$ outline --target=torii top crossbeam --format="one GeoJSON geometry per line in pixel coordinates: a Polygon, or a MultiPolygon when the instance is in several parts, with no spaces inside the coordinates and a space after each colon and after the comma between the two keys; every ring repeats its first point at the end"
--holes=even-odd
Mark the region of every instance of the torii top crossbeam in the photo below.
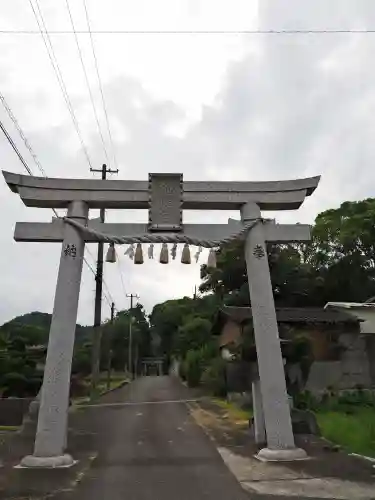
{"type": "MultiPolygon", "coordinates": [[[[89,208],[134,209],[149,209],[149,191],[150,181],[108,180],[84,179],[45,178],[22,175],[3,171],[5,180],[12,191],[18,193],[26,206],[46,208],[67,208],[71,201],[83,201],[87,203],[89,208]]],[[[226,210],[238,210],[243,205],[250,202],[255,202],[261,210],[290,210],[299,208],[306,196],[310,196],[319,184],[320,176],[310,178],[282,181],[251,182],[183,181],[181,176],[182,200],[182,208],[207,210],[211,209],[226,210]]]]}

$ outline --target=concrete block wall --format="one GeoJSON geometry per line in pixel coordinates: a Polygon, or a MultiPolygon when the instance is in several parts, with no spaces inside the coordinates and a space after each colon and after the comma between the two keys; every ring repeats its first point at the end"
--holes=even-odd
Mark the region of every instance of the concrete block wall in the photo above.
{"type": "Polygon", "coordinates": [[[342,333],[340,336],[340,344],[344,347],[339,361],[316,361],[312,364],[306,385],[306,389],[314,393],[320,393],[330,386],[336,389],[351,389],[359,385],[365,388],[371,388],[373,383],[371,378],[371,374],[366,339],[357,333],[342,333]]]}
{"type": "Polygon", "coordinates": [[[342,374],[341,383],[341,388],[347,388],[350,386],[361,385],[365,387],[372,387],[369,362],[366,345],[366,340],[364,336],[345,333],[340,336],[340,342],[345,348],[342,354],[341,359],[342,374]]]}

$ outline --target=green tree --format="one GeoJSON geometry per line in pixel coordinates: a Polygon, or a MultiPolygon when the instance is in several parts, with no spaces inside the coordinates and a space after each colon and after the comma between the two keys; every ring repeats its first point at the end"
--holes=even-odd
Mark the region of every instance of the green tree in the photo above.
{"type": "Polygon", "coordinates": [[[173,351],[181,358],[184,358],[189,350],[198,350],[210,342],[211,339],[212,323],[206,319],[199,317],[188,317],[182,325],[178,328],[174,347],[173,351]]]}
{"type": "Polygon", "coordinates": [[[8,326],[6,330],[1,332],[0,365],[0,387],[2,388],[4,396],[15,396],[19,397],[32,396],[36,394],[42,381],[42,373],[37,369],[38,362],[43,362],[46,350],[34,349],[35,343],[39,335],[39,331],[35,331],[35,327],[24,325],[25,326],[13,325],[13,327],[8,326]]]}
{"type": "Polygon", "coordinates": [[[155,306],[150,316],[150,322],[153,333],[154,336],[158,336],[160,340],[159,354],[169,358],[171,354],[173,346],[178,329],[184,322],[184,318],[191,314],[192,308],[192,299],[186,297],[176,300],[170,300],[155,306]]]}
{"type": "MultiPolygon", "coordinates": [[[[315,272],[310,263],[303,262],[301,254],[302,246],[294,245],[276,245],[268,244],[267,250],[274,296],[276,304],[280,306],[299,306],[306,305],[311,289],[314,288],[315,272]]],[[[244,256],[244,242],[237,242],[231,245],[220,248],[217,257],[217,268],[213,269],[202,265],[201,276],[203,281],[200,287],[201,292],[213,291],[227,305],[248,306],[250,302],[247,272],[244,256]]]]}
{"type": "Polygon", "coordinates": [[[113,323],[107,322],[103,327],[103,345],[105,346],[102,351],[102,358],[101,363],[104,369],[107,363],[107,358],[110,348],[113,354],[112,363],[115,370],[123,370],[128,361],[130,321],[132,324],[132,357],[134,361],[150,356],[151,352],[151,337],[150,328],[143,305],[138,303],[133,309],[119,311],[114,319],[113,323]]]}
{"type": "Polygon", "coordinates": [[[152,354],[151,351],[151,334],[150,327],[145,310],[142,304],[137,303],[135,307],[132,309],[131,313],[134,319],[133,324],[136,330],[135,341],[135,345],[138,350],[138,355],[139,359],[141,358],[148,357],[152,354]]]}
{"type": "MultiPolygon", "coordinates": [[[[221,303],[219,298],[214,294],[210,294],[206,296],[193,298],[185,297],[181,299],[167,301],[154,307],[150,317],[150,321],[153,335],[160,338],[160,343],[159,354],[165,356],[168,362],[174,350],[182,349],[186,353],[186,347],[179,347],[179,333],[186,334],[185,330],[178,330],[195,318],[199,318],[208,322],[204,323],[206,330],[208,324],[212,324],[215,318],[221,303]]],[[[182,345],[187,341],[182,340],[182,345]]]]}
{"type": "MultiPolygon", "coordinates": [[[[312,233],[312,242],[308,244],[298,244],[282,245],[268,244],[267,248],[273,291],[276,305],[282,307],[324,306],[328,301],[357,301],[362,302],[375,295],[375,199],[367,199],[359,202],[345,202],[338,208],[325,211],[317,216],[312,233]]],[[[212,270],[202,265],[201,276],[203,281],[200,287],[201,292],[214,292],[226,305],[249,305],[250,301],[244,256],[243,241],[220,248],[217,258],[217,268],[212,270]]]]}
{"type": "Polygon", "coordinates": [[[187,352],[185,363],[186,377],[187,383],[189,387],[196,387],[200,385],[202,375],[204,367],[203,366],[202,354],[200,350],[191,350],[187,352]]]}
{"type": "Polygon", "coordinates": [[[375,198],[356,202],[345,202],[338,208],[325,211],[317,216],[314,227],[312,244],[308,248],[308,260],[316,270],[324,286],[321,285],[322,301],[354,301],[363,302],[375,294],[375,198]]]}
{"type": "Polygon", "coordinates": [[[91,373],[92,365],[92,344],[88,342],[83,345],[76,345],[75,347],[72,366],[72,374],[88,375],[91,373]]]}

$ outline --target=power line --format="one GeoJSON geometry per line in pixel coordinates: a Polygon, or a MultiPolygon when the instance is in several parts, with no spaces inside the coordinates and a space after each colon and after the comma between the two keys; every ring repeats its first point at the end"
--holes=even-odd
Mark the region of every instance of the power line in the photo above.
{"type": "MultiPolygon", "coordinates": [[[[8,115],[12,121],[16,128],[26,147],[30,153],[36,165],[44,177],[48,177],[47,176],[39,160],[33,150],[25,135],[22,130],[19,124],[10,107],[6,101],[4,96],[0,93],[0,99],[8,115]]],[[[27,171],[32,175],[29,171],[29,167],[26,167],[27,171]]]]}
{"type": "MultiPolygon", "coordinates": [[[[14,142],[1,120],[0,121],[0,128],[8,141],[17,155],[23,165],[30,176],[33,176],[33,173],[14,142]]],[[[27,140],[18,124],[18,123],[13,113],[11,112],[10,107],[6,106],[6,102],[2,95],[0,94],[3,103],[5,108],[10,111],[15,123],[17,123],[18,127],[17,129],[23,133],[21,135],[24,139],[26,145],[26,142],[29,146],[28,148],[34,159],[37,165],[39,165],[45,178],[47,176],[45,172],[27,140]]],[[[103,279],[103,282],[107,289],[107,292],[110,297],[110,300],[104,292],[103,294],[107,302],[110,306],[114,301],[107,285],[103,279]]],[[[85,257],[83,257],[85,263],[96,278],[96,273],[85,257]]],[[[57,211],[53,208],[51,209],[56,217],[59,217],[57,211]]],[[[87,246],[86,249],[90,256],[93,257],[87,246]]]]}
{"type": "MultiPolygon", "coordinates": [[[[269,30],[76,30],[75,33],[80,34],[96,34],[100,35],[123,34],[149,34],[153,35],[160,34],[191,34],[195,35],[206,34],[217,34],[240,35],[244,34],[255,35],[300,35],[329,34],[375,34],[375,29],[283,29],[277,30],[271,29],[269,30]]],[[[19,34],[30,35],[39,34],[39,32],[34,30],[0,30],[0,34],[19,34]]],[[[73,32],[69,30],[50,30],[50,34],[60,35],[72,34],[73,32]]]]}
{"type": "Polygon", "coordinates": [[[118,268],[119,268],[119,272],[121,280],[122,287],[125,298],[127,297],[126,289],[125,288],[123,274],[121,265],[120,261],[120,257],[119,253],[116,252],[118,268]]]}
{"type": "MultiPolygon", "coordinates": [[[[109,291],[109,289],[107,285],[103,279],[103,284],[106,286],[107,292],[110,298],[109,299],[105,292],[103,292],[103,295],[109,305],[111,305],[112,302],[114,302],[113,298],[109,291]]],[[[84,257],[84,261],[89,269],[91,271],[95,278],[96,278],[96,272],[88,261],[86,257],[84,257]]],[[[87,246],[86,247],[85,249],[92,259],[94,259],[93,255],[92,255],[87,246]]]]}
{"type": "MultiPolygon", "coordinates": [[[[88,261],[86,257],[84,256],[83,258],[87,266],[91,272],[95,275],[95,271],[92,267],[90,263],[88,261]]],[[[86,246],[86,250],[87,252],[87,248],[86,246]]]]}
{"type": "Polygon", "coordinates": [[[28,173],[28,174],[32,176],[33,174],[31,170],[21,154],[18,149],[5,127],[1,120],[0,121],[0,127],[6,138],[10,144],[20,160],[24,167],[28,173]]]}
{"type": "Polygon", "coordinates": [[[74,23],[73,18],[69,4],[69,0],[66,0],[66,5],[74,35],[75,40],[77,48],[87,87],[91,102],[94,115],[99,133],[101,140],[105,156],[109,163],[109,159],[103,135],[98,116],[96,108],[94,101],[92,92],[84,62],[82,53],[74,23]]]}
{"type": "Polygon", "coordinates": [[[83,0],[87,24],[90,36],[91,44],[95,66],[97,76],[101,95],[102,103],[104,111],[108,133],[110,141],[112,153],[114,161],[115,166],[118,170],[118,165],[114,146],[108,115],[103,89],[99,68],[97,57],[96,55],[94,41],[92,33],[88,11],[86,0],[83,0]]]}
{"type": "Polygon", "coordinates": [[[84,143],[77,119],[67,90],[66,86],[53,46],[41,9],[37,0],[35,0],[42,24],[41,24],[36,11],[32,2],[32,0],[29,0],[35,18],[39,28],[39,33],[42,37],[45,46],[53,69],[70,114],[76,131],[80,141],[83,152],[91,168],[91,161],[86,147],[84,143]]]}
{"type": "MultiPolygon", "coordinates": [[[[17,120],[6,101],[3,95],[0,92],[0,99],[9,115],[16,127],[29,151],[33,158],[36,164],[41,171],[44,177],[48,177],[47,176],[36,155],[33,151],[17,120]]],[[[29,175],[33,177],[33,173],[25,160],[11,137],[2,121],[0,119],[0,128],[8,141],[17,155],[29,175]]],[[[104,292],[103,294],[110,307],[114,301],[104,280],[103,281],[107,289],[107,292],[110,297],[110,300],[104,292]]],[[[89,269],[93,274],[96,278],[96,273],[84,255],[83,259],[85,263],[89,269]]],[[[53,208],[51,209],[56,217],[60,217],[59,216],[56,210],[53,208]]],[[[87,252],[92,256],[87,246],[86,248],[87,252]]]]}
{"type": "Polygon", "coordinates": [[[103,295],[108,305],[111,307],[112,303],[114,303],[112,299],[112,302],[104,292],[103,295]]]}
{"type": "MultiPolygon", "coordinates": [[[[115,302],[109,290],[109,288],[106,282],[103,277],[103,285],[104,285],[109,296],[111,300],[111,302],[115,302]]],[[[94,261],[95,261],[95,257],[92,254],[88,247],[86,245],[86,250],[87,252],[93,260],[94,261]]],[[[96,272],[91,266],[90,269],[96,278],[96,272]]],[[[106,297],[108,303],[108,297],[106,297]]],[[[105,293],[102,294],[105,296],[105,293]]]]}
{"type": "MultiPolygon", "coordinates": [[[[10,107],[7,103],[3,95],[0,92],[0,99],[4,107],[15,126],[25,145],[29,151],[34,161],[38,168],[41,172],[44,177],[47,178],[46,172],[44,170],[26,137],[21,128],[17,120],[10,107]]],[[[15,144],[10,135],[7,131],[3,123],[0,120],[0,127],[4,134],[10,144],[28,173],[31,177],[33,174],[30,168],[15,144]]],[[[56,217],[59,217],[57,211],[53,208],[51,209],[56,217]]]]}
{"type": "MultiPolygon", "coordinates": [[[[107,293],[110,299],[110,302],[114,302],[113,296],[111,294],[108,287],[107,283],[103,280],[103,284],[106,289],[106,293],[107,293]]],[[[106,297],[106,295],[104,292],[104,296],[106,297]]],[[[108,302],[108,297],[107,300],[108,302]]]]}
{"type": "MultiPolygon", "coordinates": [[[[93,274],[95,278],[95,272],[91,265],[90,264],[85,256],[83,258],[84,262],[90,271],[93,273],[93,274]]],[[[109,306],[113,305],[112,304],[109,299],[105,294],[103,294],[109,306]]],[[[87,250],[87,247],[86,248],[87,250]]]]}

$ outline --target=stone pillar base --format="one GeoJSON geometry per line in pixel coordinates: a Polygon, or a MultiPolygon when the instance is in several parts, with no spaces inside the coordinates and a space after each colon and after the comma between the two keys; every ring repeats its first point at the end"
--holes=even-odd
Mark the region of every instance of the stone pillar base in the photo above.
{"type": "Polygon", "coordinates": [[[19,467],[28,468],[65,468],[73,466],[75,462],[69,454],[65,454],[60,456],[46,457],[42,457],[31,455],[25,456],[21,461],[19,467]]]}
{"type": "Polygon", "coordinates": [[[308,458],[307,454],[306,454],[305,450],[299,448],[281,449],[275,449],[263,448],[254,456],[261,461],[265,462],[272,461],[289,461],[304,460],[308,458]]]}

